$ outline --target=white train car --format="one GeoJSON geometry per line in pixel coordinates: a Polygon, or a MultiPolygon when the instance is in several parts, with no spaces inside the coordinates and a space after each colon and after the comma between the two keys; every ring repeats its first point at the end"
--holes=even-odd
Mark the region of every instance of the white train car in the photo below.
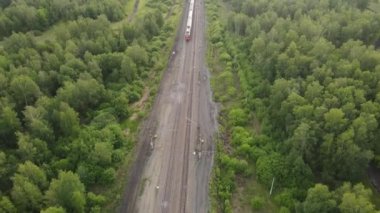
{"type": "Polygon", "coordinates": [[[193,16],[194,4],[194,0],[190,0],[189,12],[188,15],[186,27],[185,36],[185,40],[187,41],[191,40],[192,24],[193,16]]]}

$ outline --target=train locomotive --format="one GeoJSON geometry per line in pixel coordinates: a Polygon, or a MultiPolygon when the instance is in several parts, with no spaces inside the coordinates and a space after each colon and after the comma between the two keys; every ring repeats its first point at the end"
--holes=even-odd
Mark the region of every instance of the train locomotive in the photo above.
{"type": "Polygon", "coordinates": [[[192,24],[193,16],[194,4],[194,0],[190,0],[189,12],[188,15],[185,34],[185,39],[186,41],[190,41],[191,40],[192,24]]]}

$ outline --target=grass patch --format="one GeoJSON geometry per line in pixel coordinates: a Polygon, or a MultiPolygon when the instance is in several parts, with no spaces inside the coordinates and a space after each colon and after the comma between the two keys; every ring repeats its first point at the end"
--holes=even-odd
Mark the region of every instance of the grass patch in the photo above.
{"type": "Polygon", "coordinates": [[[124,121],[120,124],[122,129],[128,129],[130,134],[132,133],[136,133],[137,132],[140,121],[141,120],[136,119],[134,120],[128,119],[124,121]]]}
{"type": "Polygon", "coordinates": [[[238,184],[237,188],[235,192],[232,196],[232,205],[236,212],[248,212],[267,213],[278,212],[279,209],[273,203],[269,194],[269,190],[268,190],[257,182],[255,175],[251,177],[247,178],[237,178],[237,182],[238,184]],[[252,209],[252,199],[257,196],[263,199],[263,203],[261,209],[252,209]]]}

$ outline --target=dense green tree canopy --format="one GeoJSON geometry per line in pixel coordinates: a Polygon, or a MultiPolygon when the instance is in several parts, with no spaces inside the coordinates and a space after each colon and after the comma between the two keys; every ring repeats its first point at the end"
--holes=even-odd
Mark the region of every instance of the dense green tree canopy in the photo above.
{"type": "Polygon", "coordinates": [[[336,201],[333,199],[333,195],[332,194],[326,186],[320,184],[316,184],[314,187],[309,189],[304,203],[303,204],[303,211],[306,212],[314,213],[321,212],[335,212],[336,205],[336,201]]]}
{"type": "MultiPolygon", "coordinates": [[[[209,0],[207,6],[211,22],[208,30],[210,42],[210,64],[215,75],[214,86],[216,100],[222,103],[221,117],[223,146],[222,151],[238,161],[243,159],[249,162],[247,171],[253,170],[259,182],[269,188],[273,179],[280,198],[275,202],[283,207],[280,211],[301,212],[376,212],[375,208],[367,196],[360,196],[351,191],[336,198],[334,193],[346,180],[355,183],[365,180],[368,168],[374,160],[378,162],[380,152],[379,145],[380,97],[379,82],[380,54],[379,50],[380,42],[379,2],[375,0],[345,0],[329,1],[297,0],[293,1],[271,0],[227,0],[221,1],[209,0]],[[228,95],[232,87],[240,86],[234,95],[228,95]],[[312,187],[314,180],[325,184],[312,187]],[[267,140],[259,140],[260,137],[270,138],[267,140]]],[[[231,201],[231,191],[222,187],[217,188],[221,202],[231,201]]],[[[217,176],[221,182],[235,181],[233,175],[228,179],[217,176]]],[[[223,159],[216,159],[220,164],[221,173],[227,173],[222,164],[223,159]]],[[[231,208],[227,205],[220,208],[226,212],[231,208]]]]}
{"type": "Polygon", "coordinates": [[[105,1],[93,0],[20,0],[14,1],[0,0],[0,212],[103,212],[104,207],[118,198],[116,193],[107,198],[93,191],[107,193],[114,185],[119,168],[132,148],[131,141],[135,140],[139,116],[132,122],[126,122],[132,112],[131,107],[133,103],[139,100],[145,87],[154,87],[167,60],[166,53],[170,53],[169,40],[173,37],[176,24],[173,20],[179,16],[177,4],[170,1],[148,1],[139,6],[139,10],[132,16],[133,2],[129,0],[109,0],[105,1]],[[152,78],[153,70],[156,77],[152,78]]]}
{"type": "Polygon", "coordinates": [[[71,172],[60,172],[57,179],[53,179],[46,194],[46,197],[48,205],[60,205],[69,211],[80,212],[84,212],[85,202],[86,202],[85,197],[85,188],[83,184],[80,180],[78,175],[71,172]]]}

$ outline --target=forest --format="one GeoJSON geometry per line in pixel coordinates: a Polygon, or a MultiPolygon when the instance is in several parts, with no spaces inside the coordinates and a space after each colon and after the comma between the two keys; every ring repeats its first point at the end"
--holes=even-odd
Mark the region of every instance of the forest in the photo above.
{"type": "Polygon", "coordinates": [[[379,196],[376,187],[376,177],[368,176],[368,169],[376,170],[380,169],[380,50],[380,17],[379,2],[374,0],[225,0],[209,0],[206,5],[210,24],[208,31],[210,44],[208,56],[210,65],[213,70],[215,99],[223,105],[219,119],[221,126],[216,161],[211,188],[215,212],[231,212],[245,209],[244,205],[249,205],[249,211],[260,212],[303,212],[307,213],[332,212],[351,213],[355,212],[366,213],[378,212],[379,196]],[[253,185],[262,185],[248,193],[244,194],[244,189],[253,185]],[[215,82],[226,82],[221,85],[215,82]]]}
{"type": "MultiPolygon", "coordinates": [[[[170,49],[175,27],[173,1],[159,1],[149,0],[139,7],[142,11],[132,15],[134,0],[109,0],[105,1],[91,0],[0,0],[0,212],[10,213],[17,212],[105,212],[103,207],[121,198],[119,194],[107,193],[107,189],[112,187],[120,176],[118,170],[134,146],[133,128],[136,132],[136,124],[124,123],[134,112],[131,105],[140,99],[148,78],[152,74],[158,79],[161,71],[165,68],[170,49]]],[[[123,188],[121,184],[118,193],[122,193],[123,188]]],[[[117,181],[125,183],[125,178],[117,181]]],[[[154,78],[149,81],[156,82],[154,78]]]]}

